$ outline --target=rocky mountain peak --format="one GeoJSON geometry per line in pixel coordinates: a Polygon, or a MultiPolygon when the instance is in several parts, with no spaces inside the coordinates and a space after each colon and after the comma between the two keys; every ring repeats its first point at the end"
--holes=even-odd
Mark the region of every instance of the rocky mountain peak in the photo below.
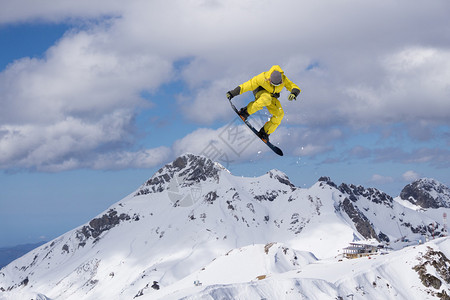
{"type": "Polygon", "coordinates": [[[295,185],[292,183],[287,175],[281,171],[275,169],[271,169],[267,174],[269,175],[269,177],[277,180],[281,183],[287,185],[293,189],[295,188],[295,185]]]}
{"type": "Polygon", "coordinates": [[[332,181],[330,177],[326,176],[323,176],[319,178],[318,181],[322,187],[324,184],[337,189],[338,188],[336,184],[332,181]]]}
{"type": "Polygon", "coordinates": [[[361,196],[368,199],[368,200],[378,204],[383,204],[387,206],[392,208],[393,198],[387,194],[375,188],[366,188],[360,185],[357,186],[352,184],[348,184],[342,183],[338,188],[343,194],[347,194],[350,200],[354,202],[361,196]]]}
{"type": "Polygon", "coordinates": [[[441,207],[450,208],[450,188],[441,183],[436,180],[427,178],[421,178],[409,184],[404,187],[400,194],[400,198],[408,201],[414,204],[423,208],[439,208],[441,207]]]}
{"type": "Polygon", "coordinates": [[[159,192],[166,190],[171,180],[175,177],[182,179],[183,186],[190,186],[201,182],[210,180],[219,183],[219,175],[221,171],[226,170],[223,166],[216,162],[214,162],[208,158],[192,154],[184,154],[160,169],[139,189],[136,195],[141,195],[159,192]]]}

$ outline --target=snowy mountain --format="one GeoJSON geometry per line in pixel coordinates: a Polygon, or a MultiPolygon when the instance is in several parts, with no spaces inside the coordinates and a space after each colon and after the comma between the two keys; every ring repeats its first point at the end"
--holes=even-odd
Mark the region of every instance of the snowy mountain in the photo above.
{"type": "Polygon", "coordinates": [[[400,195],[401,199],[409,201],[413,204],[423,208],[438,208],[443,207],[450,208],[450,189],[441,183],[433,179],[424,178],[415,181],[412,183],[407,185],[402,191],[400,195]]]}
{"type": "MultiPolygon", "coordinates": [[[[438,299],[450,293],[450,240],[443,237],[418,245],[420,241],[444,235],[443,213],[449,213],[450,209],[441,201],[446,194],[438,191],[426,194],[436,200],[437,206],[424,207],[408,201],[415,198],[392,197],[376,189],[345,184],[337,185],[327,177],[322,177],[310,188],[297,188],[282,171],[272,170],[258,178],[246,178],[234,176],[221,165],[201,156],[186,154],[163,167],[138,189],[87,223],[34,250],[0,270],[0,299],[314,299],[345,299],[351,295],[355,299],[438,299]],[[387,246],[380,255],[350,260],[342,257],[343,249],[357,241],[387,246]]],[[[416,185],[415,190],[428,191],[426,186],[416,185]]]]}

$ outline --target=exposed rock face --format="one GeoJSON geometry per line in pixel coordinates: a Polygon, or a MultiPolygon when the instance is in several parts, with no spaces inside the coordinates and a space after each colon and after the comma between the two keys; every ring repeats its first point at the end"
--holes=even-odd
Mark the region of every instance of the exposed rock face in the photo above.
{"type": "Polygon", "coordinates": [[[349,194],[349,199],[355,202],[359,196],[364,197],[375,203],[379,204],[383,204],[391,208],[393,207],[393,198],[385,193],[378,190],[374,188],[365,188],[361,186],[356,186],[352,184],[348,185],[344,183],[339,186],[339,190],[343,193],[349,194]]]}
{"type": "Polygon", "coordinates": [[[216,163],[205,157],[193,155],[194,154],[187,154],[177,158],[177,159],[161,168],[158,172],[143,185],[136,194],[136,196],[165,191],[170,181],[174,178],[175,174],[179,177],[183,178],[183,186],[189,186],[210,179],[218,183],[219,181],[219,175],[220,171],[225,169],[220,164],[216,163]]]}
{"type": "Polygon", "coordinates": [[[352,220],[357,230],[364,238],[369,239],[373,238],[379,241],[379,239],[368,218],[356,207],[352,203],[347,197],[342,204],[342,208],[352,220]]]}
{"type": "Polygon", "coordinates": [[[423,178],[418,180],[417,180],[410,184],[406,185],[403,189],[400,194],[401,199],[406,200],[414,204],[423,208],[438,208],[442,207],[446,208],[450,208],[450,188],[433,179],[423,178]]]}
{"type": "MultiPolygon", "coordinates": [[[[373,188],[363,188],[365,187],[342,183],[339,187],[328,177],[324,176],[318,179],[321,185],[321,186],[326,185],[337,190],[343,194],[341,196],[344,200],[339,204],[339,209],[347,214],[354,224],[357,231],[366,239],[375,239],[379,241],[384,241],[388,242],[390,240],[388,236],[381,231],[377,234],[372,223],[370,221],[360,208],[361,206],[360,199],[366,199],[376,204],[383,205],[389,209],[393,209],[393,198],[385,193],[373,188]]],[[[367,212],[369,208],[363,208],[367,212]]]]}
{"type": "Polygon", "coordinates": [[[268,172],[269,177],[277,179],[280,183],[287,185],[293,189],[295,189],[296,188],[294,184],[292,184],[287,175],[277,170],[272,170],[268,172]]]}
{"type": "Polygon", "coordinates": [[[427,251],[424,256],[419,258],[419,264],[413,267],[413,268],[418,274],[420,278],[423,285],[428,288],[432,287],[434,289],[429,292],[443,299],[450,299],[444,289],[441,293],[436,293],[435,291],[440,289],[443,283],[444,282],[448,284],[450,283],[450,261],[441,251],[436,251],[429,246],[427,251]]]}
{"type": "Polygon", "coordinates": [[[321,182],[321,186],[322,184],[323,183],[335,188],[338,188],[336,184],[332,181],[331,182],[331,178],[326,176],[323,176],[319,178],[318,182],[321,182]]]}
{"type": "MultiPolygon", "coordinates": [[[[102,217],[92,219],[89,223],[89,225],[84,226],[77,231],[77,237],[80,241],[79,246],[83,247],[87,243],[85,241],[91,237],[97,240],[102,233],[109,230],[118,225],[122,221],[130,220],[132,218],[128,215],[123,213],[118,215],[117,211],[110,209],[107,214],[102,215],[102,217]]],[[[63,250],[69,252],[67,245],[64,245],[63,250]]]]}

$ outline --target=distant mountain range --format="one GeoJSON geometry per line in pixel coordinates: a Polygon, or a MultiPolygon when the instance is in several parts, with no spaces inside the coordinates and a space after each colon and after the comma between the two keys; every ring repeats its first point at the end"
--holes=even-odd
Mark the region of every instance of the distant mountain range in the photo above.
{"type": "Polygon", "coordinates": [[[41,243],[36,243],[20,245],[15,246],[11,247],[4,247],[0,248],[0,268],[1,268],[7,265],[7,264],[20,257],[32,250],[44,244],[46,242],[39,242],[41,243]]]}
{"type": "Polygon", "coordinates": [[[34,250],[0,270],[0,299],[252,299],[351,299],[443,299],[450,294],[450,241],[446,236],[445,214],[450,213],[450,189],[436,180],[423,178],[406,186],[398,197],[394,198],[379,190],[350,184],[336,184],[328,177],[322,177],[310,188],[297,188],[284,173],[274,169],[259,177],[249,178],[234,176],[221,165],[201,156],[186,154],[163,167],[135,191],[87,223],[34,250]],[[343,257],[343,252],[351,243],[369,244],[379,250],[379,254],[352,260],[343,257]]]}

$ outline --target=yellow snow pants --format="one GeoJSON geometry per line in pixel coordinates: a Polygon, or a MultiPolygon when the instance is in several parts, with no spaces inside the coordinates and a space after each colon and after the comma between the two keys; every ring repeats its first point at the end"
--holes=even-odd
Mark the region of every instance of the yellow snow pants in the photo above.
{"type": "Polygon", "coordinates": [[[269,93],[264,90],[259,92],[255,96],[255,101],[250,102],[247,107],[247,111],[250,115],[260,110],[264,107],[266,107],[271,115],[272,115],[268,122],[265,123],[264,128],[267,134],[273,133],[280,124],[284,116],[284,112],[278,99],[274,97],[269,93]]]}

